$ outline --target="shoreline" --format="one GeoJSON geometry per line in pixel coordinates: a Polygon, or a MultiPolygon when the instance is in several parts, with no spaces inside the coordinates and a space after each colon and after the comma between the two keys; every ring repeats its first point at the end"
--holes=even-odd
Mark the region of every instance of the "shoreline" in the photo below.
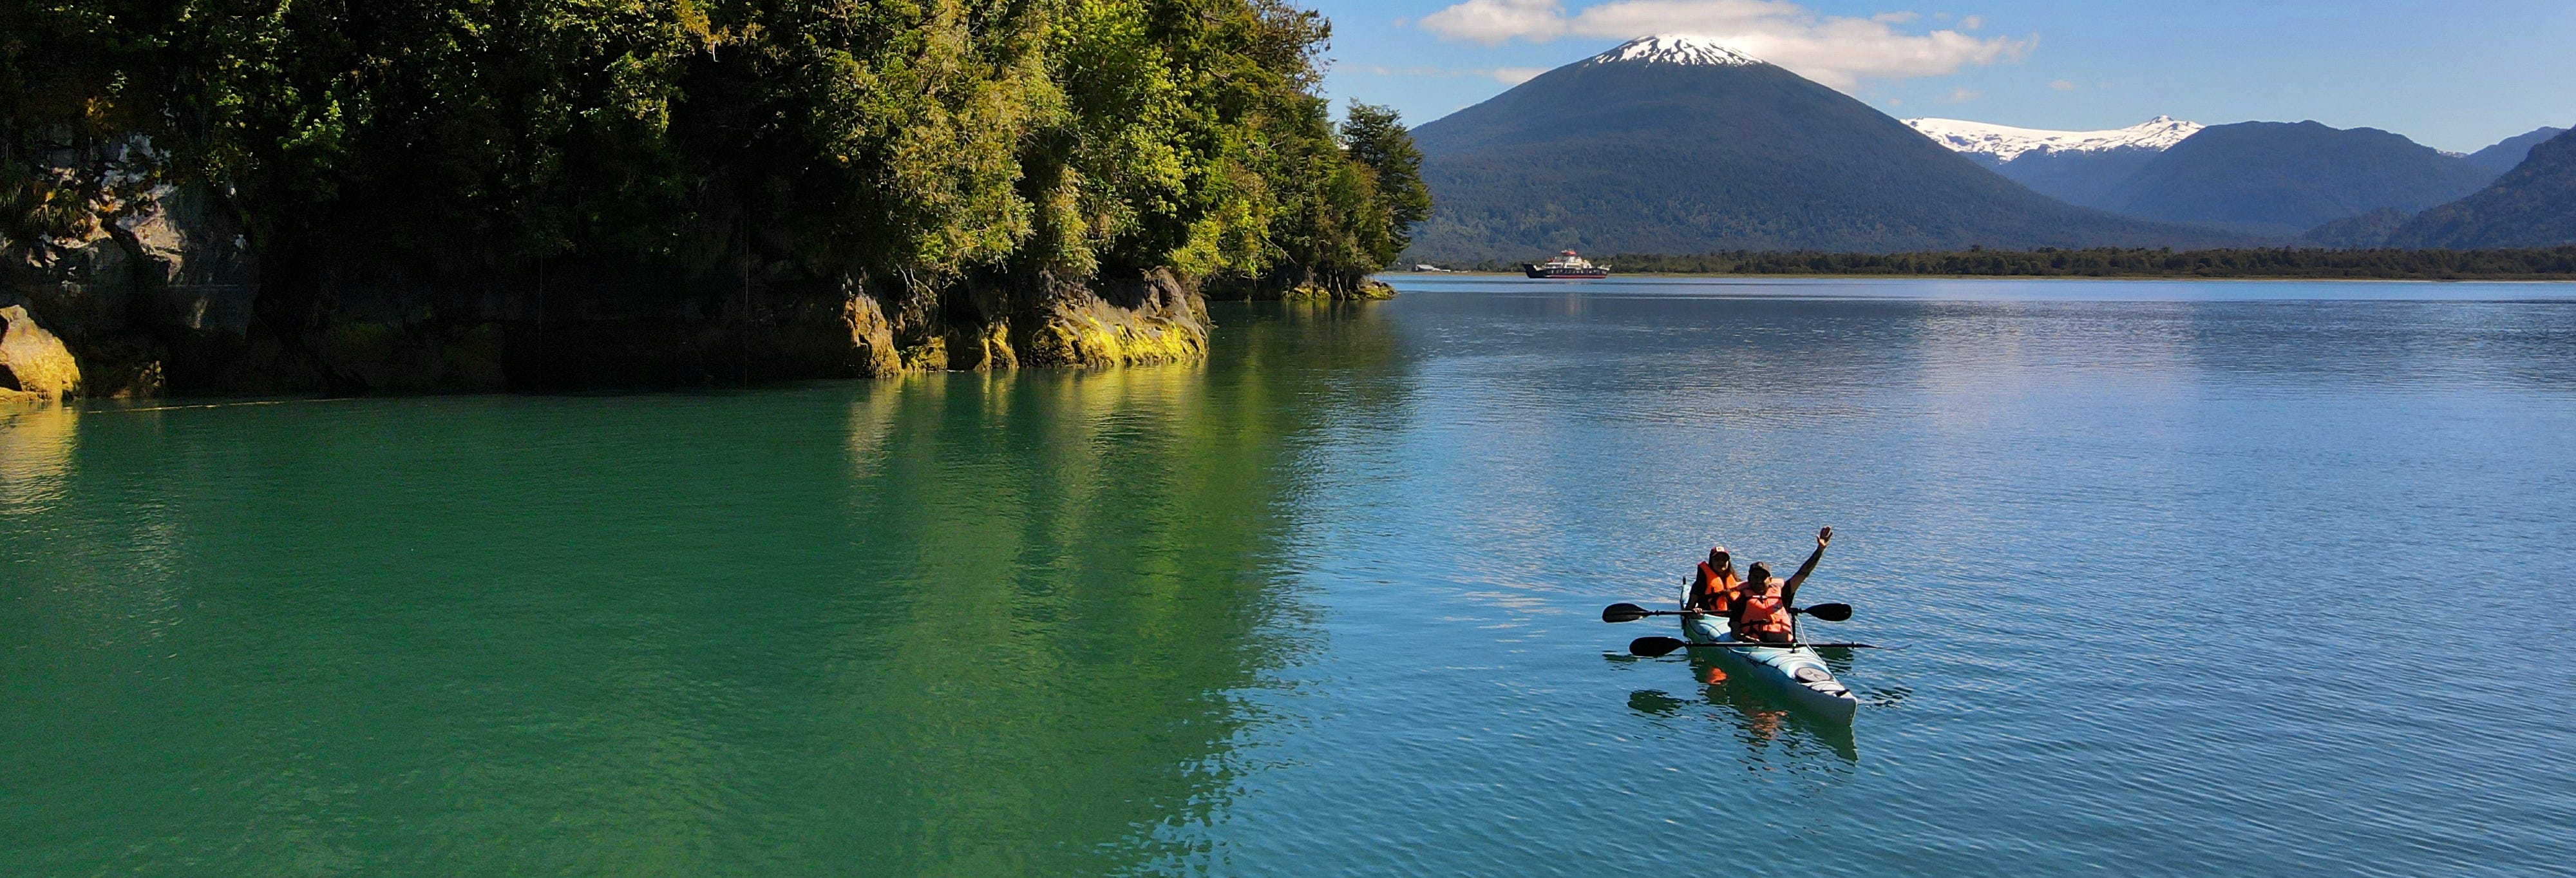
{"type": "Polygon", "coordinates": [[[1459,271],[1433,272],[1385,272],[1371,276],[1379,279],[1456,277],[1522,279],[1538,283],[1593,282],[1631,278],[1701,279],[1712,278],[1853,280],[2007,280],[2034,281],[2258,281],[2389,283],[2576,283],[2576,275],[2560,276],[2511,275],[2492,277],[2455,277],[2449,278],[2274,275],[2229,275],[2211,276],[2150,274],[2132,275],[1931,274],[1847,273],[1702,273],[1656,272],[1613,273],[1609,278],[1569,279],[1532,279],[1516,272],[1459,271]]]}

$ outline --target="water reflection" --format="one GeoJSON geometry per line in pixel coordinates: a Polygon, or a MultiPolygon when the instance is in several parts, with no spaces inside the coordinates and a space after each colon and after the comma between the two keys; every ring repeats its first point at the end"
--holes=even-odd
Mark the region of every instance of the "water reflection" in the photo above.
{"type": "Polygon", "coordinates": [[[1388,345],[1385,331],[1309,330],[1353,312],[1330,308],[1251,313],[1223,365],[926,376],[736,394],[366,401],[342,405],[185,408],[80,423],[69,409],[20,413],[0,427],[0,551],[10,592],[0,673],[17,709],[0,746],[25,762],[63,767],[0,789],[0,810],[82,829],[0,853],[0,873],[126,871],[195,856],[212,871],[543,872],[921,875],[1076,874],[1208,868],[1206,835],[1237,794],[1266,712],[1250,697],[1319,641],[1312,609],[1290,590],[1283,544],[1312,472],[1295,462],[1321,432],[1382,417],[1385,394],[1314,366],[1388,345]]]}
{"type": "Polygon", "coordinates": [[[1289,486],[1275,475],[1284,425],[1209,384],[1205,369],[1181,365],[1084,373],[952,374],[870,385],[849,400],[853,480],[844,498],[854,527],[871,532],[870,549],[899,559],[849,583],[857,593],[830,614],[841,642],[828,670],[827,736],[839,744],[825,798],[860,798],[881,823],[825,830],[854,846],[899,837],[867,867],[888,874],[1107,871],[1191,855],[1164,830],[1173,825],[1203,825],[1224,807],[1236,773],[1229,743],[1259,719],[1231,693],[1258,685],[1295,641],[1270,630],[1281,604],[1264,569],[1278,554],[1272,506],[1289,486]]]}
{"type": "Polygon", "coordinates": [[[47,404],[21,407],[0,408],[0,515],[26,515],[43,511],[61,498],[66,471],[71,461],[75,445],[78,411],[70,406],[47,404]]]}
{"type": "MultiPolygon", "coordinates": [[[[1709,659],[1695,656],[1687,662],[1691,676],[1699,685],[1699,699],[1694,701],[1660,689],[1633,690],[1626,702],[1632,712],[1667,722],[1702,715],[1727,727],[1745,748],[1747,759],[1753,764],[1845,770],[1858,763],[1857,735],[1852,725],[1817,720],[1758,683],[1731,678],[1722,666],[1709,659]],[[1694,709],[1702,703],[1716,709],[1705,712],[1694,709]]],[[[1623,656],[1606,656],[1616,662],[1627,659],[1623,656]]],[[[1648,662],[1659,665],[1682,662],[1648,662]]]]}

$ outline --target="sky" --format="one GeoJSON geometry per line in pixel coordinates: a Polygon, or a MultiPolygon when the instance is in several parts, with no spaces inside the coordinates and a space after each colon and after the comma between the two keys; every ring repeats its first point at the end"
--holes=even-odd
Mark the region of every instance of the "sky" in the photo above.
{"type": "Polygon", "coordinates": [[[1541,71],[1585,58],[1634,36],[1676,31],[1718,38],[1867,102],[1897,118],[1935,116],[2042,129],[2085,130],[2125,127],[2162,114],[2203,123],[2315,120],[2339,128],[2368,127],[2392,131],[2441,149],[2467,152],[2540,126],[2576,127],[2576,0],[2462,0],[2456,3],[2379,0],[1960,0],[1942,5],[1834,0],[1302,0],[1334,21],[1326,90],[1338,104],[1350,99],[1396,107],[1409,124],[1420,124],[1488,98],[1541,71]]]}

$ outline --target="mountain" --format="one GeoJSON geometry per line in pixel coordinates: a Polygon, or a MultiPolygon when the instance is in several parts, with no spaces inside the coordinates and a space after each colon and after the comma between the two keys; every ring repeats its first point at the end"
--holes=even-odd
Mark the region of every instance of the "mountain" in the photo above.
{"type": "Polygon", "coordinates": [[[1413,132],[1436,207],[1415,238],[1413,261],[1529,258],[1569,247],[1594,252],[1689,253],[1734,249],[1892,250],[2110,245],[2216,246],[2241,242],[2229,234],[2129,220],[2064,204],[2004,179],[1857,100],[1710,40],[1668,35],[1640,39],[1541,75],[1484,102],[1420,126],[1413,132]]]}
{"type": "Polygon", "coordinates": [[[2576,130],[2561,133],[2529,149],[2527,158],[2486,188],[2457,201],[2427,210],[2396,229],[2387,240],[2392,247],[2473,249],[2547,247],[2576,244],[2576,130]]]}
{"type": "Polygon", "coordinates": [[[2159,154],[2205,127],[2200,124],[2159,116],[2141,124],[2124,128],[2094,131],[2062,131],[2021,128],[1961,120],[1934,118],[1907,119],[1904,123],[1937,142],[2039,192],[2079,205],[2096,206],[2104,195],[2159,154]]]}
{"type": "Polygon", "coordinates": [[[2339,249],[2365,249],[2385,246],[2389,236],[2410,218],[2411,214],[2392,208],[2379,208],[2357,215],[2324,223],[2305,232],[2296,240],[2298,245],[2339,249]]]}
{"type": "Polygon", "coordinates": [[[2292,236],[2327,222],[2386,208],[2410,213],[2475,192],[2496,176],[2462,156],[2446,154],[2392,133],[2368,128],[2336,129],[2308,120],[2300,123],[2250,122],[2206,127],[2161,153],[2094,202],[2094,206],[2133,217],[2209,225],[2258,234],[2292,236]]]}
{"type": "Polygon", "coordinates": [[[2523,161],[2531,148],[2568,130],[2554,127],[2542,127],[2529,132],[2509,138],[2468,155],[2467,159],[2470,163],[2490,169],[2499,174],[2508,171],[2523,161]]]}

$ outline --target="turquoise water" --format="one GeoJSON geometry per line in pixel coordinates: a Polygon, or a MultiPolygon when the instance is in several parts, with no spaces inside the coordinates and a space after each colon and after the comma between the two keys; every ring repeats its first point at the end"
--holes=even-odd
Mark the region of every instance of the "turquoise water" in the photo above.
{"type": "Polygon", "coordinates": [[[1362,307],[1223,306],[1211,363],[1093,373],[962,374],[697,395],[397,399],[24,411],[0,418],[0,873],[38,875],[1916,874],[2546,875],[2576,856],[2576,306],[2576,286],[2511,284],[1625,281],[1540,285],[1492,278],[1398,278],[1404,297],[1362,307]],[[1859,608],[1832,636],[1906,648],[1828,656],[1864,701],[1849,727],[1820,723],[1686,658],[1627,659],[1620,646],[1663,625],[1599,623],[1603,603],[1667,601],[1709,543],[1793,565],[1824,523],[1838,538],[1804,596],[1859,608]]]}

